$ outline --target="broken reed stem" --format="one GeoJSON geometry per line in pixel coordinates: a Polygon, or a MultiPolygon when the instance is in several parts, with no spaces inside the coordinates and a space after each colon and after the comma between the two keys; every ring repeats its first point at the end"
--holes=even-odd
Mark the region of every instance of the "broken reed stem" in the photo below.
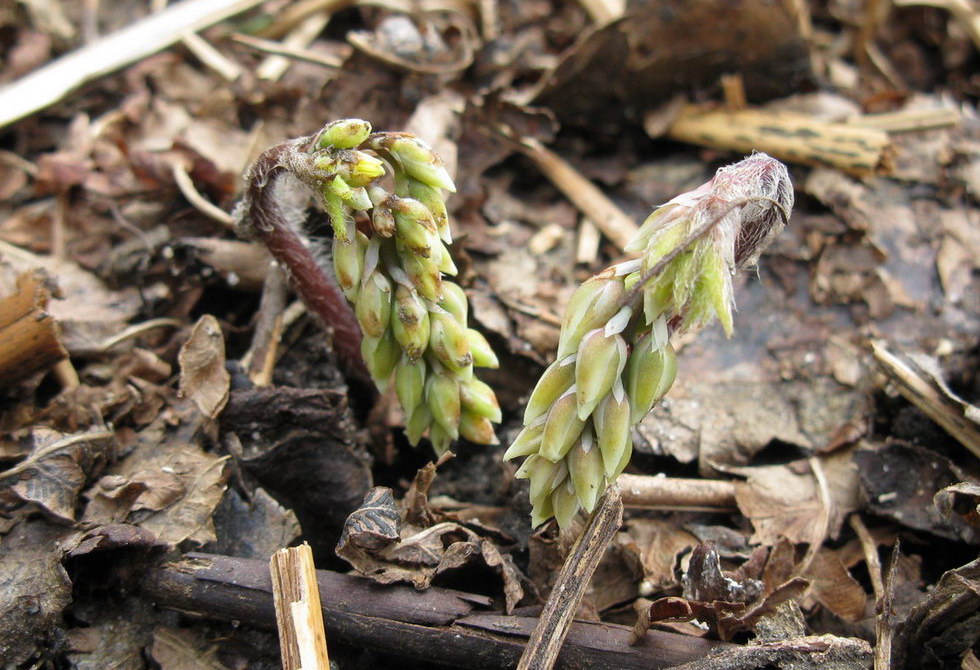
{"type": "Polygon", "coordinates": [[[785,161],[808,165],[834,167],[857,177],[889,172],[891,168],[891,144],[887,133],[883,130],[840,123],[826,123],[805,115],[771,112],[759,109],[727,110],[691,105],[682,110],[670,127],[667,134],[671,139],[697,145],[746,153],[758,150],[785,161]]]}
{"type": "Polygon", "coordinates": [[[613,537],[622,524],[623,505],[618,488],[614,485],[606,490],[584,529],[571,548],[518,665],[518,670],[549,670],[553,666],[591,578],[613,537]]]}
{"type": "Polygon", "coordinates": [[[871,342],[874,357],[890,380],[893,381],[900,394],[942,427],[976,456],[980,459],[980,429],[964,413],[964,409],[944,395],[934,382],[926,376],[912,360],[892,354],[881,341],[871,342]]]}
{"type": "Polygon", "coordinates": [[[270,385],[277,356],[279,342],[283,329],[283,314],[286,308],[287,292],[288,288],[286,278],[278,264],[271,264],[264,283],[254,332],[250,348],[242,360],[249,377],[255,386],[260,387],[270,385]]]}
{"type": "Polygon", "coordinates": [[[328,655],[318,588],[311,550],[308,543],[298,546],[277,551],[270,560],[270,567],[283,670],[329,670],[330,666],[328,655]]]}
{"type": "Polygon", "coordinates": [[[32,375],[50,368],[68,357],[68,352],[61,343],[58,325],[53,317],[46,310],[50,295],[40,272],[28,272],[17,277],[15,293],[0,300],[0,387],[11,385],[32,375]]]}
{"type": "MultiPolygon", "coordinates": [[[[891,669],[892,628],[889,624],[887,616],[890,608],[890,584],[886,585],[882,575],[882,567],[876,543],[859,515],[855,513],[849,517],[849,523],[860,541],[874,592],[876,617],[875,622],[876,643],[874,653],[874,670],[887,670],[891,669]]],[[[892,564],[892,572],[898,552],[896,548],[892,564]]]]}
{"type": "Polygon", "coordinates": [[[728,511],[737,509],[736,498],[736,490],[739,483],[732,481],[662,477],[621,474],[617,481],[624,506],[662,509],[707,510],[728,511]]]}
{"type": "Polygon", "coordinates": [[[621,250],[622,250],[638,231],[638,225],[596,186],[558,155],[533,138],[524,138],[515,143],[515,147],[531,159],[541,171],[559,190],[621,250]]]}

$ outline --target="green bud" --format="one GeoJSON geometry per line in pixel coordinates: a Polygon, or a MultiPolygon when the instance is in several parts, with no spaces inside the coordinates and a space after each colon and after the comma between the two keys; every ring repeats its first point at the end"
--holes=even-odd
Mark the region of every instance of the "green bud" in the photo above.
{"type": "Polygon", "coordinates": [[[545,414],[555,401],[571,387],[575,380],[576,358],[574,354],[555,361],[542,374],[528,399],[523,419],[526,424],[545,414]]]}
{"type": "Polygon", "coordinates": [[[365,211],[371,208],[372,204],[366,189],[362,187],[353,187],[339,175],[327,181],[327,188],[330,193],[339,197],[344,204],[352,209],[365,211]]]}
{"type": "Polygon", "coordinates": [[[437,237],[436,226],[428,209],[420,202],[411,198],[390,198],[388,202],[395,218],[396,224],[396,233],[399,239],[408,249],[421,256],[429,259],[432,255],[432,248],[434,244],[441,244],[437,237]]]}
{"type": "Polygon", "coordinates": [[[567,479],[566,482],[556,488],[552,494],[551,498],[556,520],[561,528],[569,528],[580,507],[571,479],[567,479]]]}
{"type": "Polygon", "coordinates": [[[378,205],[373,208],[371,215],[372,228],[383,237],[390,238],[395,234],[396,226],[395,218],[390,209],[383,205],[378,205]]]}
{"type": "Polygon", "coordinates": [[[355,305],[355,315],[365,336],[376,338],[381,337],[388,328],[391,310],[391,285],[387,278],[379,272],[375,271],[365,279],[358,293],[358,299],[355,305]]]}
{"type": "Polygon", "coordinates": [[[436,424],[442,427],[451,439],[458,439],[458,428],[461,412],[461,406],[458,379],[454,376],[442,372],[434,371],[428,375],[426,383],[426,398],[429,409],[436,424]]]}
{"type": "Polygon", "coordinates": [[[352,243],[356,229],[353,220],[350,218],[341,198],[327,189],[323,194],[323,205],[334,232],[334,238],[348,245],[352,243]]]}
{"type": "Polygon", "coordinates": [[[582,336],[589,331],[602,326],[620,310],[624,291],[623,280],[607,271],[588,280],[574,292],[566,308],[561,330],[557,356],[561,358],[577,351],[582,336]]]}
{"type": "Polygon", "coordinates": [[[412,136],[396,136],[386,143],[387,148],[408,175],[421,182],[435,188],[444,188],[452,192],[456,190],[454,185],[440,158],[422,141],[412,136]]]}
{"type": "Polygon", "coordinates": [[[597,437],[598,449],[601,454],[605,475],[611,477],[620,463],[622,455],[630,439],[631,421],[630,404],[621,381],[617,380],[612,391],[598,404],[592,416],[593,422],[597,437]]]}
{"type": "Polygon", "coordinates": [[[450,276],[456,276],[458,273],[458,269],[453,260],[452,255],[447,247],[441,242],[433,242],[433,251],[434,255],[439,255],[439,259],[437,265],[440,271],[450,276]]]}
{"type": "Polygon", "coordinates": [[[696,327],[707,323],[716,314],[726,334],[729,338],[734,330],[731,310],[733,300],[732,293],[731,273],[728,266],[713,245],[707,245],[701,257],[701,265],[697,284],[683,315],[685,328],[696,327]]]}
{"type": "Polygon", "coordinates": [[[422,360],[411,361],[407,355],[403,355],[395,368],[395,388],[400,403],[406,415],[411,418],[416,410],[423,402],[426,374],[426,365],[422,360]]]}
{"type": "Polygon", "coordinates": [[[554,402],[547,415],[541,447],[539,454],[544,458],[553,461],[561,460],[579,437],[585,425],[585,421],[578,417],[576,395],[573,387],[554,402]]]}
{"type": "Polygon", "coordinates": [[[551,496],[547,496],[532,506],[531,522],[533,529],[549,520],[554,516],[554,510],[551,499],[551,496]]]}
{"type": "Polygon", "coordinates": [[[439,269],[428,259],[412,253],[406,253],[399,256],[403,268],[412,283],[416,288],[421,296],[430,301],[436,303],[441,299],[441,287],[442,281],[439,269]]]}
{"type": "Polygon", "coordinates": [[[467,297],[463,289],[459,285],[449,281],[442,282],[442,298],[439,302],[438,305],[448,312],[461,324],[467,324],[468,301],[467,297]]]}
{"type": "Polygon", "coordinates": [[[390,329],[386,329],[381,338],[363,337],[361,344],[362,356],[371,375],[377,387],[383,392],[387,387],[391,376],[402,354],[401,350],[391,333],[390,329]]]}
{"type": "Polygon", "coordinates": [[[315,147],[322,148],[335,147],[339,149],[350,149],[357,146],[366,140],[371,132],[371,126],[369,122],[359,119],[346,119],[328,123],[319,133],[315,141],[315,147]]]}
{"type": "Polygon", "coordinates": [[[531,457],[527,460],[522,468],[532,461],[529,471],[530,499],[533,505],[549,495],[566,481],[568,472],[567,465],[564,460],[553,463],[539,457],[531,457]]]}
{"type": "Polygon", "coordinates": [[[567,457],[569,472],[577,498],[583,508],[589,513],[593,511],[600,495],[605,487],[605,480],[602,457],[594,443],[594,438],[590,429],[582,432],[582,438],[572,447],[567,457]]]}
{"type": "Polygon", "coordinates": [[[626,363],[627,355],[627,346],[624,339],[618,334],[605,336],[602,329],[595,329],[583,338],[578,350],[575,368],[575,382],[577,389],[577,397],[579,418],[586,420],[598,403],[611,389],[614,382],[620,375],[626,363]]]}
{"type": "Polygon", "coordinates": [[[668,343],[662,348],[654,350],[651,346],[651,336],[645,336],[635,343],[625,369],[625,388],[631,408],[631,423],[638,423],[667,392],[672,385],[676,375],[676,358],[672,346],[668,343]]]}
{"type": "Polygon", "coordinates": [[[455,438],[437,423],[430,425],[429,436],[435,453],[438,457],[450,450],[451,444],[455,438]]]}
{"type": "Polygon", "coordinates": [[[499,368],[499,360],[486,339],[480,332],[474,329],[466,328],[466,335],[473,358],[473,366],[479,367],[495,369],[499,368]]]}
{"type": "Polygon", "coordinates": [[[490,386],[476,378],[476,376],[460,383],[460,398],[462,407],[477,416],[484,417],[493,422],[500,423],[502,416],[498,401],[490,386]]]}
{"type": "Polygon", "coordinates": [[[391,327],[395,338],[401,346],[410,360],[414,361],[419,359],[428,347],[430,338],[430,319],[428,311],[416,291],[399,284],[395,291],[395,318],[391,320],[391,327]]]}
{"type": "Polygon", "coordinates": [[[407,438],[412,447],[417,446],[422,436],[432,423],[432,416],[427,406],[423,403],[416,406],[407,421],[405,432],[407,438]]]}
{"type": "Polygon", "coordinates": [[[527,426],[520,432],[508,448],[503,456],[503,460],[510,460],[517,457],[530,455],[538,452],[542,439],[544,430],[545,422],[543,418],[527,426]]]}
{"type": "Polygon", "coordinates": [[[358,286],[360,281],[368,239],[363,233],[357,232],[355,244],[346,244],[334,238],[332,245],[332,257],[335,275],[340,286],[349,301],[354,302],[358,292],[358,286]]]}
{"type": "Polygon", "coordinates": [[[438,189],[415,179],[408,179],[408,186],[411,197],[422,203],[430,211],[440,237],[447,244],[451,244],[452,238],[449,226],[448,213],[442,194],[438,189]]]}
{"type": "Polygon", "coordinates": [[[490,420],[484,417],[467,410],[463,410],[461,414],[459,425],[459,433],[463,438],[475,443],[480,444],[494,445],[499,444],[495,434],[493,426],[490,420]]]}
{"type": "Polygon", "coordinates": [[[627,442],[626,449],[624,449],[620,461],[617,465],[612,477],[608,478],[612,481],[620,475],[627,467],[630,461],[633,449],[633,443],[632,436],[630,436],[627,442]]]}
{"type": "Polygon", "coordinates": [[[472,355],[469,348],[469,341],[465,332],[465,327],[458,322],[450,313],[444,310],[440,310],[430,313],[431,332],[429,344],[431,350],[439,361],[449,369],[455,372],[461,372],[472,366],[472,355]]]}
{"type": "Polygon", "coordinates": [[[374,181],[385,174],[385,163],[373,155],[358,150],[344,151],[340,157],[341,161],[340,170],[346,181],[353,187],[367,187],[374,181]]]}

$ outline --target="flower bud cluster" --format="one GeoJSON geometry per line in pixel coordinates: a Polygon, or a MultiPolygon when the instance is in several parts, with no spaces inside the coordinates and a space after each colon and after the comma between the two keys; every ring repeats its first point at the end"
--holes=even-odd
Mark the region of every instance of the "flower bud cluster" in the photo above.
{"type": "Polygon", "coordinates": [[[698,328],[717,316],[727,334],[732,330],[732,274],[753,262],[781,229],[793,205],[793,193],[785,166],[763,154],[756,154],[734,165],[722,168],[710,182],[663,205],[648,218],[626,249],[642,253],[639,259],[617,264],[586,281],[571,297],[564,314],[556,361],[546,369],[528,399],[523,428],[503,458],[527,457],[515,476],[529,479],[534,527],[554,517],[566,528],[580,509],[591,513],[603,492],[627,466],[632,452],[632,428],[663,398],[675,380],[676,360],[669,333],[698,328]],[[657,274],[650,271],[669,258],[657,274]]]}
{"type": "Polygon", "coordinates": [[[395,389],[406,416],[408,440],[414,447],[426,431],[437,453],[443,453],[459,436],[482,445],[497,442],[493,425],[501,420],[500,408],[492,389],[474,376],[473,367],[498,367],[498,360],[482,333],[467,327],[468,301],[462,288],[442,276],[458,273],[446,245],[452,241],[442,189],[455,191],[455,187],[437,155],[424,142],[406,133],[373,133],[368,122],[350,118],[327,125],[314,140],[311,151],[311,182],[334,230],[333,260],[336,279],[353,308],[363,334],[361,352],[372,378],[383,391],[394,378],[395,389]],[[359,231],[355,216],[365,222],[359,231]]]}

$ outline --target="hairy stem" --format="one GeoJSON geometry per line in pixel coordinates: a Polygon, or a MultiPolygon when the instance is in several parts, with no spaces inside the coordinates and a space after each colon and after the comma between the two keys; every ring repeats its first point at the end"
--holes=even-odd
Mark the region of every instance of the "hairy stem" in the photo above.
{"type": "Polygon", "coordinates": [[[280,201],[283,178],[289,175],[287,164],[291,154],[310,138],[303,138],[274,146],[262,154],[252,166],[247,176],[247,187],[241,209],[237,214],[239,231],[245,236],[259,239],[287,272],[294,288],[308,308],[327,327],[333,330],[333,348],[352,373],[365,380],[371,379],[360,354],[361,331],[345,297],[335,283],[323,270],[306,242],[293,227],[280,201]]]}

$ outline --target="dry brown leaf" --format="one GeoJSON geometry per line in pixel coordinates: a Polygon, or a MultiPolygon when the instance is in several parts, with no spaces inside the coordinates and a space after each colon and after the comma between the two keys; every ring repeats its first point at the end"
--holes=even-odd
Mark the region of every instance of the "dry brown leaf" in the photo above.
{"type": "Polygon", "coordinates": [[[642,519],[638,518],[629,520],[625,532],[617,535],[617,542],[639,557],[644,571],[644,579],[654,594],[679,584],[679,578],[675,571],[679,554],[700,543],[696,537],[682,528],[675,522],[656,519],[642,519]]]}
{"type": "Polygon", "coordinates": [[[826,517],[818,491],[817,482],[806,461],[799,461],[786,465],[734,468],[730,470],[748,477],[746,484],[736,489],[736,501],[741,512],[750,519],[755,530],[750,542],[773,545],[783,536],[794,543],[810,543],[823,540],[824,532],[834,538],[847,515],[859,507],[859,490],[856,470],[851,464],[851,450],[843,450],[820,458],[828,483],[830,498],[826,517]]]}
{"type": "Polygon", "coordinates": [[[74,521],[78,495],[89,476],[93,475],[110,454],[115,443],[115,435],[107,431],[94,431],[68,435],[45,428],[37,428],[31,433],[32,451],[23,461],[0,474],[0,505],[10,510],[26,504],[42,511],[56,520],[69,522],[74,521]]]}
{"type": "Polygon", "coordinates": [[[822,547],[815,555],[803,576],[811,582],[810,593],[818,602],[836,615],[849,622],[855,622],[865,617],[869,598],[863,587],[857,582],[842,563],[837,551],[822,547]]]}
{"type": "Polygon", "coordinates": [[[66,532],[39,519],[18,524],[0,541],[0,650],[6,667],[19,667],[43,649],[54,645],[61,622],[62,611],[71,601],[71,583],[61,563],[61,551],[59,543],[66,532]]]}
{"type": "Polygon", "coordinates": [[[181,371],[180,376],[180,392],[190,398],[205,416],[213,419],[217,417],[228,402],[230,389],[230,376],[225,367],[225,351],[223,335],[217,320],[212,315],[204,315],[196,323],[187,342],[181,348],[178,358],[181,371]]]}
{"type": "Polygon", "coordinates": [[[435,464],[431,463],[419,471],[410,492],[400,505],[396,504],[389,488],[377,487],[367,494],[361,507],[349,516],[336,551],[337,555],[349,562],[359,572],[383,584],[408,582],[418,589],[428,588],[436,577],[444,573],[473,563],[482,564],[500,577],[505,600],[505,609],[509,613],[524,596],[522,577],[509,555],[502,554],[490,539],[481,536],[473,530],[453,521],[439,521],[437,511],[428,507],[426,493],[435,473],[435,464]],[[435,525],[414,525],[419,521],[435,525]]]}
{"type": "Polygon", "coordinates": [[[217,653],[217,645],[205,639],[201,631],[197,629],[175,628],[160,626],[153,632],[153,642],[149,652],[162,670],[225,670],[226,666],[219,661],[217,653]]]}

